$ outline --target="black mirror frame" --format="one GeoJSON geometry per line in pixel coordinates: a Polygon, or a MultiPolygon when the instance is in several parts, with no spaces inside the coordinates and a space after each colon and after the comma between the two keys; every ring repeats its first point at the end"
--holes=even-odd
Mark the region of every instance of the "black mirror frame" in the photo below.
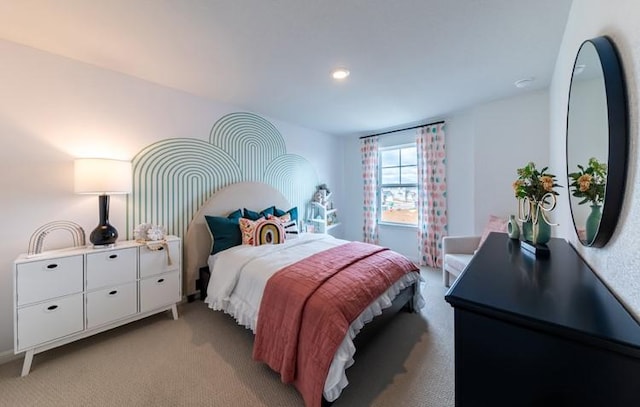
{"type": "MultiPolygon", "coordinates": [[[[629,142],[628,107],[625,81],[619,56],[611,40],[605,36],[601,36],[583,42],[576,55],[576,59],[585,43],[592,43],[599,57],[603,73],[606,93],[608,121],[608,168],[604,202],[599,227],[592,242],[586,242],[579,239],[584,246],[593,247],[603,247],[610,239],[616,227],[624,198],[627,174],[629,142]]],[[[569,167],[569,123],[571,88],[573,84],[573,72],[572,74],[567,111],[566,146],[567,185],[571,184],[568,176],[570,172],[569,167]]],[[[578,229],[575,223],[570,193],[569,194],[569,205],[576,234],[578,234],[578,229]]],[[[573,68],[575,72],[575,60],[573,68]]]]}

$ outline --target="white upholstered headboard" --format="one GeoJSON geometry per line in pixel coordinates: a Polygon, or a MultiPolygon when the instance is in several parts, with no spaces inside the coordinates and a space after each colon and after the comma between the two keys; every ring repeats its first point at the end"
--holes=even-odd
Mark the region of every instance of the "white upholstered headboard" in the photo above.
{"type": "Polygon", "coordinates": [[[184,261],[183,278],[185,283],[184,292],[188,295],[195,293],[196,289],[195,283],[198,278],[200,268],[206,266],[211,247],[211,237],[204,216],[225,216],[238,209],[246,208],[253,211],[260,211],[273,205],[284,210],[290,209],[290,203],[279,191],[267,184],[254,182],[243,182],[230,185],[217,191],[214,195],[201,206],[189,224],[184,243],[184,250],[183,257],[184,261]]]}

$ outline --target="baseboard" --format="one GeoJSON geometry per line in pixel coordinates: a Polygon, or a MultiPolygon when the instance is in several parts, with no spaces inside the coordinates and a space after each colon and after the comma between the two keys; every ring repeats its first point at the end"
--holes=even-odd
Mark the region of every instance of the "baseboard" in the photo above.
{"type": "Polygon", "coordinates": [[[18,359],[23,356],[20,354],[15,355],[13,349],[5,351],[0,352],[0,364],[8,363],[9,362],[18,359]]]}

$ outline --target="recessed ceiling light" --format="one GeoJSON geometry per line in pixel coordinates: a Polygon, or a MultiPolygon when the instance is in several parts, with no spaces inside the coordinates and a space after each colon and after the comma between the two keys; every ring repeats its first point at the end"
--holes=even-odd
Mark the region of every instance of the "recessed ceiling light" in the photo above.
{"type": "Polygon", "coordinates": [[[335,79],[340,80],[344,79],[350,75],[350,71],[345,68],[336,68],[332,73],[332,77],[335,79]]]}
{"type": "Polygon", "coordinates": [[[525,88],[529,86],[533,83],[535,79],[531,77],[529,78],[525,78],[518,80],[515,82],[514,83],[515,86],[519,88],[525,88]]]}

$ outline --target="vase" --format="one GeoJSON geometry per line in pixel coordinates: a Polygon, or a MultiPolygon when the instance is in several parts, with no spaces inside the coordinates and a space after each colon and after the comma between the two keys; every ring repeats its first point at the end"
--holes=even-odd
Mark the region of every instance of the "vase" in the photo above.
{"type": "Polygon", "coordinates": [[[600,222],[602,216],[601,207],[600,205],[595,204],[591,206],[591,211],[586,220],[586,242],[589,244],[593,242],[599,228],[600,222]]]}
{"type": "Polygon", "coordinates": [[[530,215],[527,221],[523,222],[522,231],[523,239],[533,244],[545,244],[550,240],[551,234],[551,230],[550,225],[546,222],[544,217],[540,212],[541,210],[538,204],[534,202],[530,204],[530,215]]]}
{"type": "Polygon", "coordinates": [[[532,224],[532,237],[531,242],[535,244],[545,244],[550,241],[551,233],[551,229],[550,225],[546,222],[542,216],[540,216],[537,223],[532,224]]]}
{"type": "Polygon", "coordinates": [[[510,217],[507,226],[507,230],[509,238],[514,239],[519,239],[520,233],[520,229],[514,215],[510,215],[510,217]]]}
{"type": "Polygon", "coordinates": [[[522,239],[526,241],[531,241],[533,240],[532,233],[532,223],[530,219],[522,222],[522,239]]]}

